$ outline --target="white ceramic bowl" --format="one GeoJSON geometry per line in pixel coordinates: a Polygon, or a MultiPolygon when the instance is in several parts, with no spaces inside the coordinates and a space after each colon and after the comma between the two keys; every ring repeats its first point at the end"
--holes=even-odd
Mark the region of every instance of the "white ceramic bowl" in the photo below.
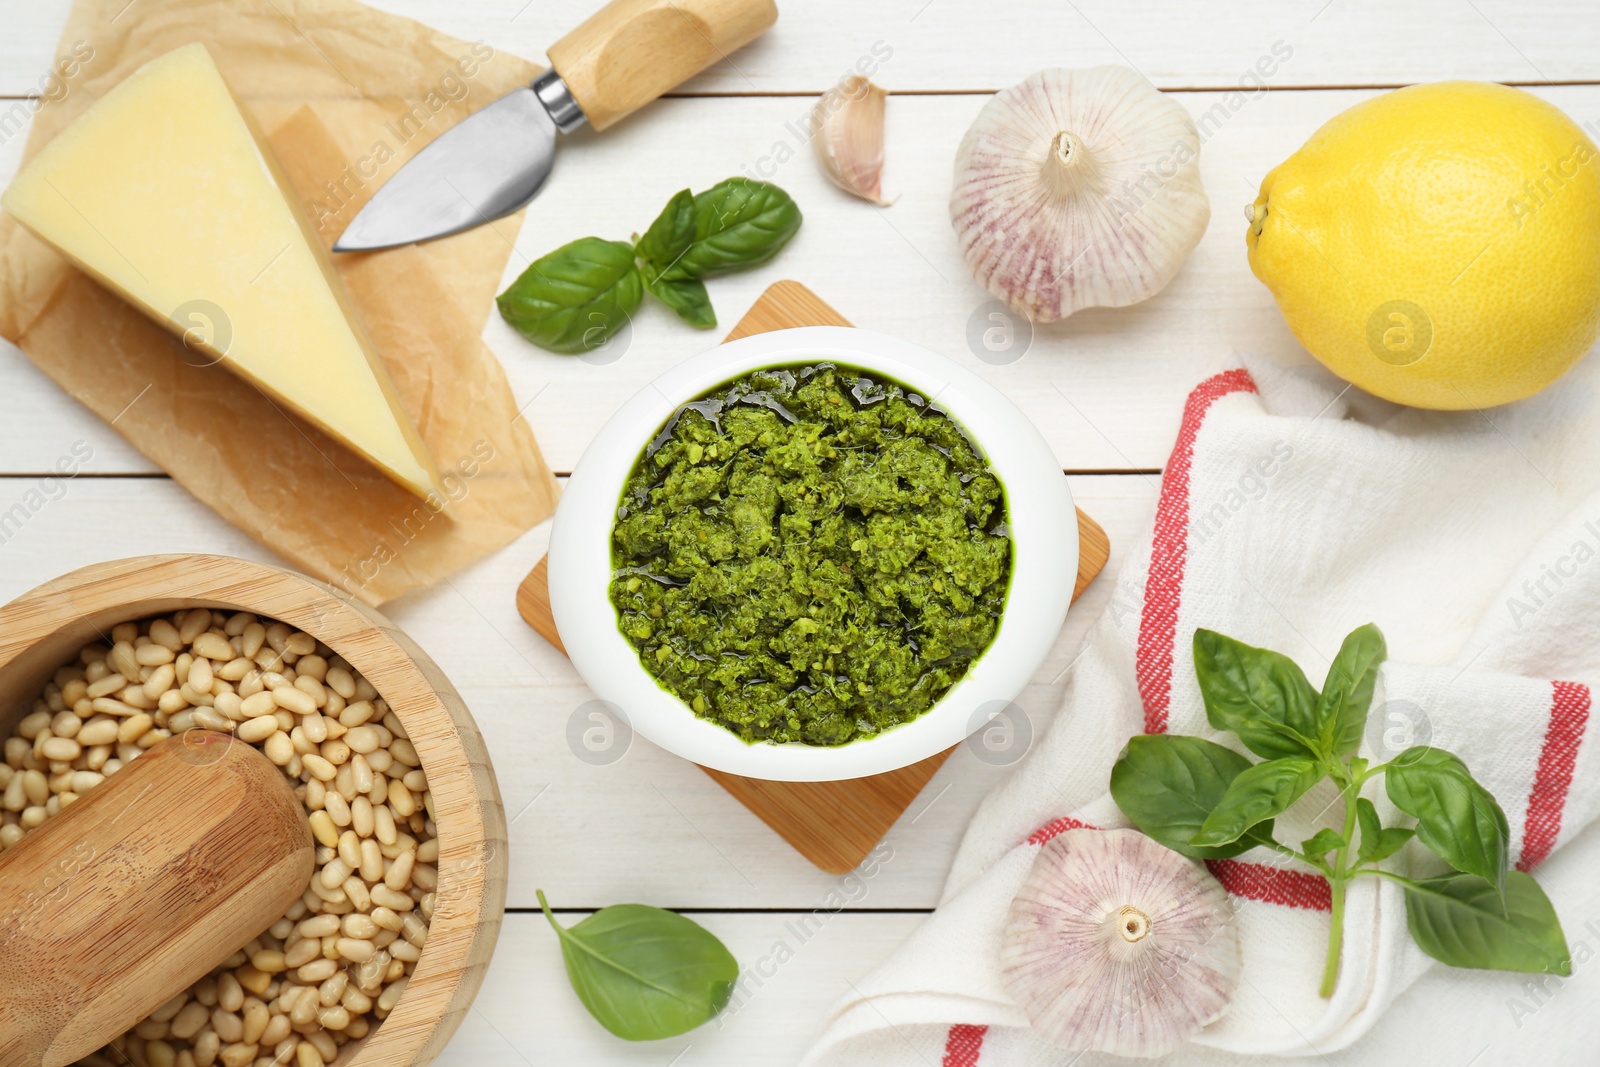
{"type": "Polygon", "coordinates": [[[828,781],[881,773],[920,761],[962,741],[1023,689],[1056,640],[1071,600],[1079,554],[1075,510],[1066,478],[1045,440],[1021,412],[988,383],[944,357],[889,336],[856,329],[818,326],[765,333],[730,342],[681,363],[629,400],[601,430],[574,471],[557,511],[548,555],[551,608],[564,645],[580,675],[599,698],[618,707],[633,728],[659,746],[701,765],[746,777],[792,781],[828,781]],[[842,362],[893,379],[932,399],[968,430],[1004,486],[1013,546],[1011,583],[999,629],[991,645],[937,704],[916,719],[874,737],[835,747],[745,742],[724,727],[700,718],[644,670],[635,649],[621,633],[607,591],[613,568],[610,539],[623,486],[642,449],[677,408],[760,367],[823,361],[842,362]]]}

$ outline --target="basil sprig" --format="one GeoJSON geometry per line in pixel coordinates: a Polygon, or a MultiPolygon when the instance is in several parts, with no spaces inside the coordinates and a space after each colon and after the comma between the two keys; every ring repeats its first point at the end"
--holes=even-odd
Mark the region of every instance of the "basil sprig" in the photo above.
{"type": "Polygon", "coordinates": [[[541,889],[536,893],[544,914],[559,936],[568,979],[585,1007],[608,1031],[627,1040],[654,1040],[682,1035],[715,1017],[729,1003],[739,975],[738,963],[721,941],[694,921],[677,913],[645,905],[625,904],[606,907],[568,928],[558,924],[541,889]]]}
{"type": "Polygon", "coordinates": [[[1409,930],[1421,950],[1451,966],[1570,975],[1571,958],[1558,916],[1533,877],[1508,868],[1509,825],[1499,805],[1459,758],[1441,749],[1418,745],[1375,767],[1357,754],[1386,647],[1378,627],[1368,624],[1347,636],[1319,693],[1290,658],[1202,629],[1193,636],[1196,671],[1210,726],[1234,734],[1262,763],[1203,738],[1161,734],[1132,737],[1111,771],[1110,790],[1119,807],[1138,828],[1169,848],[1197,858],[1224,858],[1262,846],[1304,862],[1328,879],[1331,889],[1331,928],[1320,994],[1330,996],[1337,978],[1346,890],[1356,876],[1383,877],[1403,885],[1409,930]],[[1274,821],[1316,785],[1331,778],[1344,801],[1341,825],[1322,828],[1295,849],[1272,838],[1274,821]],[[1414,838],[1455,869],[1443,877],[1416,880],[1378,866],[1414,838]],[[1374,804],[1360,794],[1365,784],[1380,774],[1395,808],[1416,819],[1415,827],[1384,827],[1374,804]]]}
{"type": "Polygon", "coordinates": [[[496,300],[503,318],[525,338],[546,349],[565,354],[583,354],[604,344],[633,316],[647,290],[685,321],[701,329],[714,327],[717,321],[703,279],[749,268],[770,260],[797,232],[803,217],[788,194],[773,184],[735,176],[697,195],[685,189],[675,194],[650,227],[631,244],[589,237],[570,242],[534,262],[496,300]]]}

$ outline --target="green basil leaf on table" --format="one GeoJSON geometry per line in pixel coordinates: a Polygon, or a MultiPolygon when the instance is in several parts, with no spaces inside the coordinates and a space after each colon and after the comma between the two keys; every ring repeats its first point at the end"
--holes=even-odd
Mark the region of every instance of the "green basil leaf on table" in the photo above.
{"type": "Polygon", "coordinates": [[[1230,782],[1252,765],[1249,760],[1228,748],[1205,739],[1181,735],[1154,734],[1131,737],[1112,770],[1109,789],[1118,806],[1141,831],[1164,846],[1187,856],[1204,859],[1233,857],[1271,840],[1271,823],[1259,824],[1241,839],[1219,847],[1197,847],[1191,842],[1212,810],[1224,796],[1230,782]]]}
{"type": "Polygon", "coordinates": [[[1314,744],[1319,696],[1298,666],[1285,655],[1247,645],[1209,630],[1198,629],[1192,642],[1195,668],[1209,723],[1216,729],[1234,732],[1249,750],[1267,759],[1320,755],[1314,744]]]}
{"type": "Polygon", "coordinates": [[[1495,885],[1474,874],[1456,873],[1407,885],[1405,892],[1408,927],[1418,946],[1430,956],[1452,966],[1570,976],[1572,959],[1558,917],[1547,896],[1530,875],[1513,869],[1506,878],[1503,902],[1495,885]]]}
{"type": "Polygon", "coordinates": [[[587,1009],[611,1033],[628,1040],[653,1040],[681,1035],[715,1017],[728,1004],[739,975],[738,963],[720,940],[692,920],[670,911],[638,904],[621,904],[604,908],[569,928],[559,925],[541,890],[536,894],[548,920],[559,936],[569,982],[587,1009]]]}
{"type": "Polygon", "coordinates": [[[1378,669],[1387,656],[1386,644],[1382,634],[1374,624],[1367,624],[1349,633],[1330,667],[1317,708],[1317,735],[1329,752],[1342,758],[1353,754],[1360,745],[1371,703],[1378,669]]]}
{"type": "Polygon", "coordinates": [[[1508,821],[1494,797],[1473,778],[1465,764],[1457,757],[1441,749],[1419,746],[1404,751],[1389,764],[1384,776],[1388,796],[1400,810],[1417,818],[1416,838],[1456,869],[1479,876],[1499,888],[1506,884],[1509,832],[1508,821]]]}
{"type": "Polygon", "coordinates": [[[1311,837],[1302,842],[1300,851],[1309,857],[1319,861],[1329,853],[1341,847],[1345,844],[1343,837],[1339,832],[1331,828],[1323,828],[1311,837]]]}
{"type": "Polygon", "coordinates": [[[582,354],[598,348],[629,320],[643,299],[643,281],[635,265],[632,245],[588,236],[569,243],[534,262],[497,299],[498,308],[507,322],[527,339],[547,349],[564,354],[582,354]]]}
{"type": "Polygon", "coordinates": [[[713,328],[718,322],[704,283],[698,279],[661,276],[647,281],[647,289],[685,321],[698,328],[713,328]]]}
{"type": "Polygon", "coordinates": [[[675,194],[657,218],[635,245],[635,254],[646,261],[646,275],[647,281],[674,266],[691,245],[695,236],[695,198],[688,188],[675,194]]]}
{"type": "Polygon", "coordinates": [[[1223,796],[1208,816],[1191,844],[1201,847],[1215,847],[1229,844],[1237,840],[1252,827],[1282,814],[1323,776],[1318,763],[1309,757],[1291,757],[1264,762],[1247,768],[1231,780],[1223,796]]]}
{"type": "Polygon", "coordinates": [[[749,268],[771,259],[791,239],[802,223],[801,212],[786,192],[769,183],[738,177],[726,180],[694,197],[694,240],[665,274],[669,277],[704,278],[749,268]]]}

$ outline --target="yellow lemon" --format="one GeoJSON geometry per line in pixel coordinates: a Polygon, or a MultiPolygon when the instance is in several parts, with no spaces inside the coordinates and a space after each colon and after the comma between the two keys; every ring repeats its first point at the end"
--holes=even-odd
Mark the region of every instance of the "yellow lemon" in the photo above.
{"type": "Polygon", "coordinates": [[[1483,408],[1527,397],[1546,387],[1580,359],[1600,335],[1600,153],[1587,135],[1557,108],[1522,90],[1487,83],[1447,82],[1401,88],[1352,107],[1322,126],[1301,149],[1267,175],[1252,209],[1247,241],[1252,271],[1268,286],[1294,335],[1330,370],[1364,390],[1400,403],[1434,409],[1483,408]]]}

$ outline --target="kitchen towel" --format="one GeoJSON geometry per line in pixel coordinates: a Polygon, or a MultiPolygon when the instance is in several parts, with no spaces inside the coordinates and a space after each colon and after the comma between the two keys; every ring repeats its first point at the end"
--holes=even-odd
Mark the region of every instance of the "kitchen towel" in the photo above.
{"type": "MultiPolygon", "coordinates": [[[[1107,792],[1108,772],[1129,735],[1167,730],[1238,744],[1208,727],[1189,648],[1200,626],[1292,656],[1318,686],[1345,633],[1375,621],[1389,642],[1361,751],[1377,762],[1417,743],[1454,751],[1499,800],[1511,825],[1511,862],[1538,875],[1562,918],[1575,962],[1571,979],[1446,968],[1417,950],[1406,929],[1403,892],[1392,882],[1362,878],[1349,887],[1342,968],[1331,999],[1316,993],[1330,924],[1328,883],[1315,873],[1264,849],[1209,865],[1230,893],[1238,915],[1243,963],[1240,986],[1229,1012],[1166,1062],[1199,1065],[1322,1058],[1333,1064],[1591,1063],[1600,1030],[1600,968],[1586,962],[1600,941],[1600,827],[1584,832],[1600,805],[1600,744],[1592,729],[1591,689],[1600,679],[1600,366],[1593,359],[1539,398],[1489,412],[1435,413],[1387,408],[1376,417],[1354,418],[1347,393],[1268,364],[1208,376],[1189,396],[1149,530],[1129,551],[1110,601],[1066,679],[1060,710],[1038,745],[979,809],[957,856],[940,907],[894,956],[837,1003],[807,1065],[1068,1065],[1091,1067],[1125,1060],[1039,1044],[999,981],[998,952],[1008,906],[1044,841],[1075,828],[1128,826],[1107,792]]],[[[1335,789],[1324,782],[1278,822],[1278,839],[1295,843],[1334,820],[1335,789]]],[[[1401,870],[1430,875],[1438,862],[1413,841],[1397,858],[1401,870]]],[[[1375,782],[1365,789],[1388,824],[1408,825],[1375,782]]]]}

